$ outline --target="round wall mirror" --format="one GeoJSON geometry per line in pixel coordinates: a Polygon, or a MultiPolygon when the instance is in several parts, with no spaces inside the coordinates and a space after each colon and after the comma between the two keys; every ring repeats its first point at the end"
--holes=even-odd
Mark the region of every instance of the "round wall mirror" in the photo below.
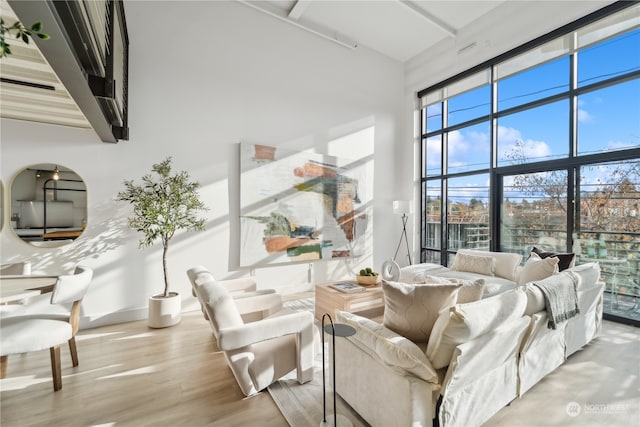
{"type": "Polygon", "coordinates": [[[12,182],[10,200],[10,213],[11,227],[22,240],[35,246],[44,247],[56,247],[71,243],[82,234],[86,226],[87,216],[87,195],[85,183],[74,171],[59,165],[51,164],[38,164],[29,167],[18,173],[12,182]]]}

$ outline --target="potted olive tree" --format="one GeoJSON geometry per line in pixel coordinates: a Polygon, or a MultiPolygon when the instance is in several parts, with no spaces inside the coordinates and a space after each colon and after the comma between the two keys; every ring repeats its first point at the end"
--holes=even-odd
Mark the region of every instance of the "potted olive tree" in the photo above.
{"type": "Polygon", "coordinates": [[[136,184],[131,180],[124,181],[125,189],[118,193],[118,200],[129,202],[133,207],[133,212],[128,221],[129,227],[144,234],[139,243],[140,248],[151,246],[156,240],[161,240],[163,247],[162,257],[164,280],[164,292],[149,298],[149,326],[155,328],[169,327],[181,321],[181,308],[179,293],[169,291],[167,256],[170,241],[178,230],[196,231],[205,229],[205,219],[197,216],[208,209],[199,198],[197,190],[200,186],[198,182],[191,182],[187,171],[171,174],[171,156],[160,163],[152,165],[152,174],[143,175],[141,185],[136,184]]]}

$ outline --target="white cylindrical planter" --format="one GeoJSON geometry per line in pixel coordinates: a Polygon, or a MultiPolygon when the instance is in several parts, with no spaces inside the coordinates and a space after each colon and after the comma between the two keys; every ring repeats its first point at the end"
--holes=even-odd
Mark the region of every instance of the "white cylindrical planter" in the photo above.
{"type": "Polygon", "coordinates": [[[180,295],[176,292],[170,292],[168,297],[164,297],[162,294],[153,296],[149,298],[148,320],[148,326],[152,328],[163,328],[175,325],[181,321],[181,300],[180,295]]]}

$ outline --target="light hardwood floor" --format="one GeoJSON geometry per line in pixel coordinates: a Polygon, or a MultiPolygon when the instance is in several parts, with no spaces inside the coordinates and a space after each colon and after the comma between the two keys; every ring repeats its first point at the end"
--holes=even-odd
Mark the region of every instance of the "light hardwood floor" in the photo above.
{"type": "MultiPolygon", "coordinates": [[[[149,329],[144,321],[80,331],[77,337],[80,364],[76,369],[71,366],[68,347],[62,347],[63,389],[53,393],[48,350],[10,357],[7,378],[0,380],[1,427],[54,425],[59,426],[284,426],[288,425],[266,391],[248,399],[243,396],[215,343],[208,324],[199,312],[185,313],[182,322],[175,327],[157,330],[149,329]]],[[[488,422],[487,426],[557,426],[574,425],[631,426],[640,425],[638,416],[640,364],[640,341],[638,329],[605,321],[604,330],[600,337],[510,406],[502,410],[488,422]],[[573,401],[584,405],[616,402],[624,406],[590,407],[594,410],[620,412],[614,413],[591,414],[590,418],[568,418],[565,405],[573,401]]]]}
{"type": "Polygon", "coordinates": [[[222,354],[217,348],[209,325],[200,312],[185,313],[180,324],[168,329],[151,329],[142,321],[80,331],[76,337],[80,363],[76,369],[71,366],[68,347],[61,347],[63,386],[57,393],[53,391],[48,350],[9,357],[7,378],[0,380],[1,427],[22,426],[147,426],[200,426],[209,425],[232,426],[288,426],[267,391],[246,399],[242,394],[222,354]]]}

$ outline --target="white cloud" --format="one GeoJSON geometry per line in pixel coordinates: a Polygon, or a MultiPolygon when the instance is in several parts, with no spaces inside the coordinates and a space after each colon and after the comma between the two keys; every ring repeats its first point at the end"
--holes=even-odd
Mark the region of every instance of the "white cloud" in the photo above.
{"type": "Polygon", "coordinates": [[[510,140],[514,141],[517,140],[522,139],[522,136],[520,131],[516,129],[508,127],[500,126],[498,126],[498,140],[502,141],[505,140],[510,140]]]}
{"type": "Polygon", "coordinates": [[[578,109],[578,121],[582,123],[590,123],[594,121],[595,119],[596,118],[587,111],[583,109],[578,109]]]}
{"type": "Polygon", "coordinates": [[[499,145],[499,159],[503,160],[507,159],[507,154],[513,153],[517,151],[517,144],[521,142],[523,145],[522,149],[524,157],[527,159],[542,159],[551,157],[552,151],[548,144],[543,141],[539,141],[530,139],[524,140],[519,130],[512,128],[498,126],[498,140],[502,142],[499,145]]]}
{"type": "Polygon", "coordinates": [[[490,146],[488,133],[473,130],[465,132],[454,131],[449,134],[449,143],[448,150],[450,171],[458,169],[460,167],[466,167],[470,165],[475,165],[478,167],[488,167],[490,159],[489,156],[489,150],[490,146]]]}
{"type": "Polygon", "coordinates": [[[466,152],[469,148],[469,144],[467,144],[465,139],[463,135],[458,131],[451,131],[448,136],[448,150],[449,158],[454,158],[460,154],[466,152]]]}
{"type": "Polygon", "coordinates": [[[431,138],[427,139],[426,149],[427,163],[427,167],[435,167],[439,165],[441,160],[441,148],[440,137],[436,138],[431,138]]]}
{"type": "Polygon", "coordinates": [[[608,141],[607,144],[607,149],[610,150],[618,150],[623,149],[636,148],[640,147],[640,146],[637,141],[635,144],[633,142],[613,141],[608,141]]]}

